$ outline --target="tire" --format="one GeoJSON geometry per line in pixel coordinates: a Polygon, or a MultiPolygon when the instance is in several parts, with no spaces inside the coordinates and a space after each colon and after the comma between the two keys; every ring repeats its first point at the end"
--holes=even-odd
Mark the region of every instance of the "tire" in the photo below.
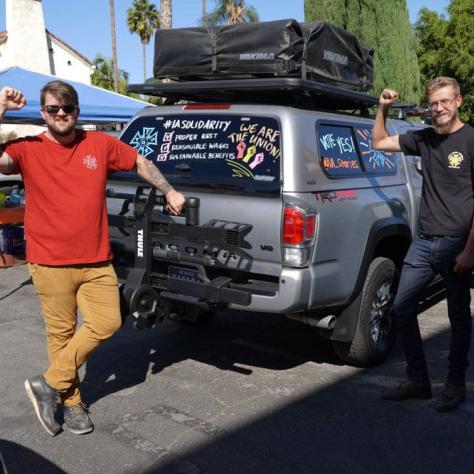
{"type": "Polygon", "coordinates": [[[351,365],[363,367],[373,366],[383,361],[388,355],[393,345],[395,337],[395,330],[392,323],[391,310],[398,281],[398,271],[393,261],[383,257],[377,257],[370,264],[362,291],[358,313],[358,319],[353,339],[349,342],[333,341],[333,347],[338,357],[343,361],[351,365]]]}

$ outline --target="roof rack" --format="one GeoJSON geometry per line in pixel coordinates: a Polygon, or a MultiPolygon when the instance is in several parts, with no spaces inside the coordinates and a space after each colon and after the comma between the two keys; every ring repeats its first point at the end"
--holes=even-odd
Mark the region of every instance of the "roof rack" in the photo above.
{"type": "Polygon", "coordinates": [[[182,100],[196,102],[207,102],[256,103],[278,105],[288,105],[308,109],[352,110],[356,109],[365,111],[369,108],[378,105],[378,98],[362,92],[320,82],[298,78],[277,78],[232,79],[173,82],[150,82],[143,84],[133,84],[128,86],[128,91],[148,95],[164,97],[167,104],[172,104],[182,100]]]}
{"type": "Polygon", "coordinates": [[[418,106],[414,104],[396,104],[392,105],[392,109],[398,109],[398,119],[406,119],[409,117],[419,117],[423,118],[432,116],[429,109],[418,106]]]}

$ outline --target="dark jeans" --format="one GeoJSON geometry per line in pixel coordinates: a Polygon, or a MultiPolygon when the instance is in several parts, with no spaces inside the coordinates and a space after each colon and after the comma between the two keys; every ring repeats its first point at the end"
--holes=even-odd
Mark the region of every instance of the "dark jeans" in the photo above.
{"type": "Polygon", "coordinates": [[[397,294],[394,303],[393,312],[406,357],[408,379],[414,381],[422,381],[429,380],[428,372],[417,318],[417,306],[421,293],[437,274],[441,275],[446,286],[447,294],[448,314],[451,326],[451,338],[449,360],[449,369],[447,382],[454,385],[464,386],[471,336],[470,289],[471,272],[461,273],[453,272],[454,260],[463,250],[465,243],[465,239],[459,237],[435,236],[429,236],[425,234],[419,234],[410,247],[403,265],[397,294]]]}

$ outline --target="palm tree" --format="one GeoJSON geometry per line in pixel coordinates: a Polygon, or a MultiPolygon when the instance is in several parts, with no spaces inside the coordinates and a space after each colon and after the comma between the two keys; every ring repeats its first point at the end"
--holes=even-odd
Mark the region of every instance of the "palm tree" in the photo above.
{"type": "Polygon", "coordinates": [[[203,26],[207,26],[207,15],[206,0],[202,0],[202,12],[203,26]]]}
{"type": "Polygon", "coordinates": [[[131,8],[127,9],[127,25],[131,33],[135,33],[139,35],[142,44],[143,52],[144,82],[147,78],[146,69],[146,45],[148,44],[153,33],[159,26],[159,14],[154,3],[148,3],[148,0],[134,0],[131,8]]]}
{"type": "Polygon", "coordinates": [[[160,0],[160,27],[163,29],[171,29],[172,27],[172,0],[160,0]]]}
{"type": "Polygon", "coordinates": [[[201,24],[213,26],[220,25],[231,25],[239,23],[254,22],[259,20],[258,14],[256,10],[253,6],[245,6],[245,0],[217,0],[217,7],[213,12],[201,19],[201,24]]]}
{"type": "Polygon", "coordinates": [[[112,43],[112,57],[113,69],[114,89],[115,93],[119,91],[119,83],[118,66],[117,55],[116,38],[115,19],[114,4],[114,0],[109,0],[110,12],[111,29],[112,43]]]}
{"type": "MultiPolygon", "coordinates": [[[[91,79],[93,85],[109,90],[115,90],[114,83],[113,60],[102,55],[98,54],[94,60],[94,70],[91,79]]],[[[118,85],[117,92],[125,95],[127,91],[127,87],[129,78],[129,74],[125,71],[120,69],[117,71],[118,77],[118,85]]]]}

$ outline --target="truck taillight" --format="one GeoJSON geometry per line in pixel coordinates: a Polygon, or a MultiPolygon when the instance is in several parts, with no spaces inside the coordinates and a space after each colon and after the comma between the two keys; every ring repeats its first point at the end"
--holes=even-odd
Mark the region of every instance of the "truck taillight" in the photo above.
{"type": "Polygon", "coordinates": [[[286,206],[284,212],[283,237],[283,245],[294,245],[303,244],[309,240],[312,240],[314,236],[316,227],[316,214],[309,214],[305,211],[297,207],[291,206],[286,206]]]}
{"type": "Polygon", "coordinates": [[[284,211],[282,243],[283,253],[283,264],[287,266],[296,267],[304,267],[309,265],[316,231],[316,214],[307,210],[294,205],[286,205],[284,211]]]}

